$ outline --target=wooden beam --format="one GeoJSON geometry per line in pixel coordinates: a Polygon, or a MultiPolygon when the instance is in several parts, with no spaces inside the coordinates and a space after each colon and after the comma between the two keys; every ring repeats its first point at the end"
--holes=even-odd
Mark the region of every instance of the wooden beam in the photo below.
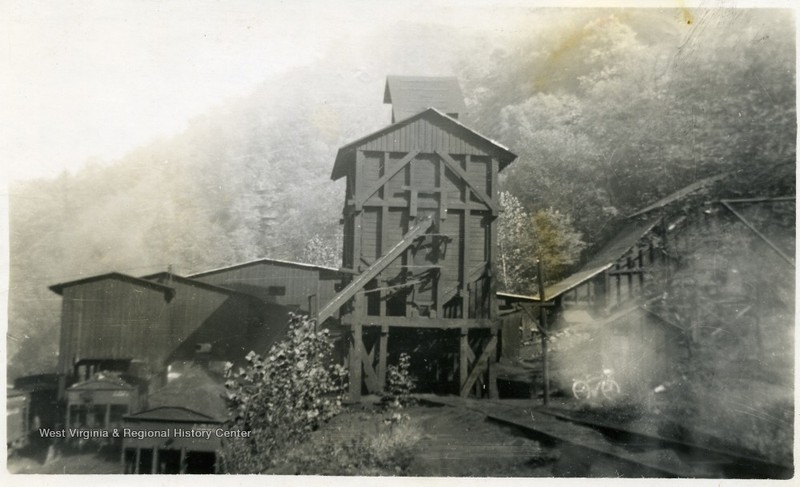
{"type": "MultiPolygon", "coordinates": [[[[393,199],[382,201],[369,201],[363,203],[362,208],[380,208],[384,207],[388,208],[407,209],[409,205],[407,200],[398,198],[393,198],[393,199]]],[[[418,200],[417,207],[419,209],[427,209],[438,210],[440,207],[439,203],[435,201],[425,200],[418,200]]],[[[462,210],[466,207],[463,203],[450,201],[446,204],[448,209],[458,210],[462,210]]],[[[423,193],[425,192],[418,191],[418,193],[423,193]]]]}
{"type": "Polygon", "coordinates": [[[317,323],[322,323],[350,299],[370,281],[374,278],[389,265],[409,247],[415,239],[423,235],[432,226],[432,219],[428,218],[421,221],[409,230],[403,238],[385,254],[374,262],[374,264],[368,268],[360,275],[356,277],[326,305],[320,312],[317,318],[317,323]]]}
{"type": "Polygon", "coordinates": [[[466,173],[460,166],[449,154],[437,150],[436,154],[440,156],[449,169],[451,170],[465,182],[470,188],[483,202],[491,211],[493,216],[498,216],[498,208],[494,201],[481,189],[476,187],[469,179],[466,173]]]}
{"type": "Polygon", "coordinates": [[[476,362],[467,379],[461,386],[460,395],[465,398],[470,388],[472,387],[480,374],[486,371],[488,363],[489,357],[495,352],[497,344],[497,337],[493,335],[476,362]]]}
{"type": "Polygon", "coordinates": [[[353,217],[353,253],[352,264],[354,269],[359,270],[361,266],[362,251],[361,247],[362,241],[362,211],[357,211],[353,217]]]}
{"type": "Polygon", "coordinates": [[[373,361],[371,356],[365,353],[363,342],[360,348],[361,352],[360,358],[364,373],[363,379],[368,391],[371,393],[376,393],[381,389],[379,386],[379,379],[373,367],[373,361]]]}
{"type": "MultiPolygon", "coordinates": [[[[489,238],[489,254],[486,259],[487,263],[487,267],[492,277],[489,283],[489,318],[496,318],[499,314],[499,309],[496,295],[497,287],[497,281],[494,277],[496,273],[493,264],[498,254],[497,250],[498,242],[498,222],[496,216],[489,223],[490,227],[489,238]]],[[[498,185],[499,161],[494,156],[491,160],[491,166],[490,197],[494,200],[497,194],[498,185]]],[[[490,390],[492,386],[490,380],[490,390]]]]}
{"type": "Polygon", "coordinates": [[[360,195],[356,196],[356,202],[355,200],[356,209],[360,209],[366,201],[379,190],[393,177],[416,157],[420,153],[419,149],[414,151],[410,152],[391,168],[387,167],[385,173],[371,188],[360,195]]]}
{"type": "MultiPolygon", "coordinates": [[[[499,399],[499,392],[497,386],[497,361],[496,344],[495,347],[495,351],[490,355],[487,363],[488,371],[489,393],[489,399],[499,399]]],[[[492,337],[497,344],[497,336],[498,330],[494,327],[491,332],[492,333],[492,337]]]]}
{"type": "Polygon", "coordinates": [[[646,269],[642,268],[631,268],[629,269],[622,269],[616,270],[606,271],[609,276],[619,276],[637,274],[642,274],[646,272],[646,269]]]}
{"type": "Polygon", "coordinates": [[[468,333],[469,329],[463,326],[460,330],[460,338],[459,342],[460,346],[459,361],[459,391],[462,398],[467,396],[468,387],[466,390],[460,387],[467,382],[468,374],[469,355],[472,353],[468,340],[468,333]]]}
{"type": "MultiPolygon", "coordinates": [[[[362,363],[361,356],[364,352],[358,347],[363,347],[363,343],[361,339],[362,331],[362,324],[357,320],[351,327],[351,335],[349,357],[349,399],[354,402],[359,400],[361,396],[362,376],[362,363]]],[[[357,312],[356,319],[359,319],[357,312]]]]}
{"type": "Polygon", "coordinates": [[[442,318],[444,314],[443,309],[444,301],[443,303],[444,283],[444,275],[445,269],[441,267],[436,275],[436,297],[435,306],[436,318],[442,318]]]}
{"type": "MultiPolygon", "coordinates": [[[[543,403],[546,407],[549,403],[549,397],[550,393],[549,384],[548,345],[549,333],[547,322],[547,310],[543,307],[539,307],[540,319],[540,328],[543,332],[541,337],[542,357],[543,389],[543,403]]],[[[538,284],[540,296],[540,301],[545,302],[544,277],[544,268],[542,260],[538,260],[538,284]]]]}
{"type": "Polygon", "coordinates": [[[447,217],[448,199],[448,195],[445,189],[444,182],[446,178],[446,171],[444,163],[441,159],[438,164],[439,172],[439,187],[437,188],[439,193],[439,217],[440,221],[444,221],[447,217]]]}
{"type": "Polygon", "coordinates": [[[720,200],[721,203],[746,203],[769,202],[794,201],[797,198],[794,196],[786,196],[784,197],[766,197],[750,198],[728,199],[720,200]]]}
{"type": "Polygon", "coordinates": [[[756,229],[756,228],[731,206],[727,200],[721,200],[722,205],[738,218],[744,225],[754,233],[763,241],[784,260],[792,266],[792,268],[795,268],[795,264],[794,260],[786,254],[779,248],[767,237],[756,229]]]}
{"type": "Polygon", "coordinates": [[[529,306],[525,305],[519,305],[526,313],[532,321],[536,326],[540,333],[545,337],[548,333],[547,329],[542,326],[540,318],[542,316],[537,317],[530,308],[529,306]]]}
{"type": "Polygon", "coordinates": [[[363,326],[384,326],[410,328],[451,329],[456,329],[464,327],[469,328],[491,328],[494,324],[493,320],[489,319],[435,318],[420,317],[414,320],[410,320],[406,317],[400,316],[367,316],[363,318],[363,326]]]}
{"type": "Polygon", "coordinates": [[[385,390],[388,352],[388,344],[389,328],[386,324],[381,327],[381,332],[379,340],[378,369],[377,373],[378,375],[378,384],[381,391],[385,390]]]}
{"type": "Polygon", "coordinates": [[[464,188],[465,190],[465,207],[463,213],[463,223],[461,247],[460,252],[462,260],[461,264],[462,266],[461,270],[462,274],[461,283],[462,309],[462,319],[469,319],[469,257],[470,231],[470,207],[471,191],[468,186],[464,188]]]}

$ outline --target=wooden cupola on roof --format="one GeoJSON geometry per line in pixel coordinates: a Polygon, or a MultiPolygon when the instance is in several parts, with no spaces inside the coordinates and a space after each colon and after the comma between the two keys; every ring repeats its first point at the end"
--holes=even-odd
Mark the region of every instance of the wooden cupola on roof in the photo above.
{"type": "Polygon", "coordinates": [[[460,114],[465,113],[466,108],[460,86],[456,77],[435,77],[399,76],[389,75],[386,81],[384,97],[384,104],[392,104],[392,123],[412,116],[428,108],[434,108],[457,120],[460,114]]]}

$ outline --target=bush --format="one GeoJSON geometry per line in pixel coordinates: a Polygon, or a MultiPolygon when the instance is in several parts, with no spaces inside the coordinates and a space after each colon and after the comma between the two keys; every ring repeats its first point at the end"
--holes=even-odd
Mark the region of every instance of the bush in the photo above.
{"type": "MultiPolygon", "coordinates": [[[[378,425],[378,431],[372,436],[362,432],[352,438],[346,439],[336,436],[323,437],[315,441],[310,441],[296,447],[286,457],[285,462],[292,467],[296,473],[308,475],[362,475],[371,476],[407,474],[415,455],[417,442],[422,438],[419,429],[409,421],[407,415],[400,422],[384,421],[378,425]]],[[[371,423],[378,417],[362,418],[365,423],[365,429],[371,429],[371,423]]]]}
{"type": "Polygon", "coordinates": [[[386,372],[386,391],[384,399],[391,407],[399,408],[407,406],[414,402],[411,393],[414,388],[416,380],[410,373],[410,356],[406,353],[401,353],[398,365],[388,365],[386,372]]]}
{"type": "Polygon", "coordinates": [[[289,324],[288,339],[274,344],[264,359],[252,351],[245,357],[247,365],[235,372],[230,365],[226,370],[226,387],[230,403],[228,428],[235,430],[251,431],[249,439],[237,439],[224,442],[221,455],[224,470],[230,473],[259,473],[275,466],[280,453],[307,438],[309,433],[341,411],[341,395],[345,386],[346,371],[339,365],[331,367],[326,363],[333,345],[326,329],[316,331],[315,322],[304,317],[293,315],[289,324]]]}

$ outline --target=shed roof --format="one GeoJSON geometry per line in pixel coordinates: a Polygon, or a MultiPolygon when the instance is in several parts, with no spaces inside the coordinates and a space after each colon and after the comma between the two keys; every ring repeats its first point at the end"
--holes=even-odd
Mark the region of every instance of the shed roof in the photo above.
{"type": "Polygon", "coordinates": [[[331,176],[331,180],[337,180],[346,175],[348,167],[354,164],[358,148],[375,139],[397,130],[422,118],[427,117],[451,126],[455,129],[475,139],[497,154],[499,161],[499,170],[503,169],[514,160],[517,156],[506,147],[499,143],[467,127],[457,120],[434,108],[429,108],[398,122],[387,126],[379,130],[354,141],[340,148],[336,158],[331,176]]]}
{"type": "MultiPolygon", "coordinates": [[[[631,222],[625,227],[609,242],[575,273],[545,289],[545,301],[550,301],[584,283],[590,279],[613,266],[619,258],[623,256],[659,222],[658,217],[641,222],[631,222]]],[[[497,296],[513,301],[540,301],[539,296],[527,296],[509,293],[498,292],[497,296]]]]}
{"type": "Polygon", "coordinates": [[[386,81],[384,97],[384,103],[392,103],[392,122],[410,117],[428,108],[434,108],[449,115],[456,115],[463,114],[466,110],[462,92],[456,77],[433,77],[388,75],[386,81]]]}
{"type": "Polygon", "coordinates": [[[263,258],[255,260],[214,269],[200,272],[187,276],[188,279],[205,276],[221,272],[225,272],[244,267],[262,264],[270,264],[293,267],[298,267],[312,270],[316,270],[338,272],[337,268],[322,266],[317,265],[270,258],[263,258]]]}
{"type": "Polygon", "coordinates": [[[175,292],[173,288],[157,283],[116,272],[112,272],[72,281],[51,285],[49,289],[58,294],[63,296],[63,290],[68,287],[82,285],[98,281],[110,279],[118,280],[139,286],[153,289],[164,293],[167,299],[171,299],[175,292]]]}
{"type": "Polygon", "coordinates": [[[728,175],[724,173],[701,179],[678,190],[645,207],[629,215],[630,218],[646,214],[654,210],[662,208],[674,202],[682,199],[702,189],[707,187],[728,175]]]}

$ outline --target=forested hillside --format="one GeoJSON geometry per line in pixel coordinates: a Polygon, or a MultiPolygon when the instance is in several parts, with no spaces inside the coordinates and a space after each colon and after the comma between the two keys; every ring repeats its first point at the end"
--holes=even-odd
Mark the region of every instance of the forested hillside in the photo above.
{"type": "Polygon", "coordinates": [[[389,108],[381,104],[386,74],[457,75],[470,108],[464,122],[507,146],[520,156],[505,175],[506,225],[518,230],[501,235],[509,258],[506,286],[519,291],[531,290],[533,261],[542,254],[556,280],[612,232],[616,223],[631,211],[698,178],[721,172],[738,173],[742,192],[749,177],[765,170],[774,178],[783,174],[787,184],[774,190],[793,194],[796,131],[794,21],[790,12],[761,10],[668,11],[650,10],[545,10],[520,14],[506,31],[454,29],[435,24],[398,23],[394,29],[360,37],[346,35],[315,63],[267,80],[248,96],[211,108],[178,136],[153,142],[114,162],[89,164],[85,169],[53,179],[26,181],[12,186],[10,206],[11,282],[8,344],[10,376],[51,370],[57,352],[60,300],[47,285],[114,270],[138,276],[168,268],[181,275],[265,256],[337,266],[343,188],[328,179],[337,148],[389,123],[389,108]],[[544,16],[552,22],[525,24],[533,16],[544,16]]]}

